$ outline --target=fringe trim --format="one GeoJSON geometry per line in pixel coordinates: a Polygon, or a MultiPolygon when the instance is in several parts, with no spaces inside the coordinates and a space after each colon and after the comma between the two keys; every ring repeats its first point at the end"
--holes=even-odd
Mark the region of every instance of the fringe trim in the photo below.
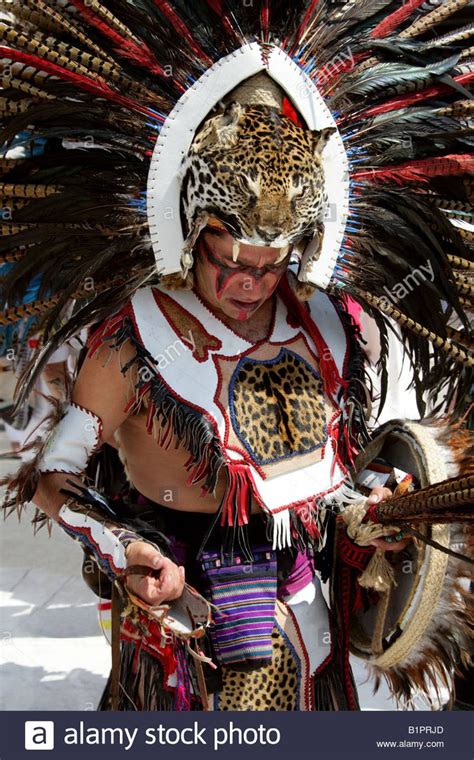
{"type": "MultiPolygon", "coordinates": [[[[163,668],[159,661],[147,652],[142,650],[137,651],[136,645],[132,643],[122,642],[121,649],[120,680],[118,706],[118,711],[162,711],[173,712],[183,710],[202,711],[201,705],[196,699],[191,697],[191,702],[186,702],[177,705],[176,694],[177,689],[166,689],[163,684],[164,673],[163,668]]],[[[111,678],[110,675],[97,709],[103,711],[111,710],[110,697],[111,678]]]]}
{"type": "MultiPolygon", "coordinates": [[[[174,712],[179,711],[175,705],[175,694],[163,688],[163,670],[159,662],[148,653],[141,651],[137,659],[135,644],[123,643],[121,653],[120,690],[118,711],[159,711],[174,712]]],[[[318,673],[312,677],[313,699],[314,711],[360,710],[357,696],[356,686],[349,666],[346,680],[343,675],[340,653],[318,673]],[[352,700],[348,700],[346,691],[350,687],[352,700]]],[[[98,705],[98,711],[110,711],[110,676],[98,705]]],[[[202,711],[202,706],[198,700],[192,697],[190,702],[184,711],[202,711]]]]}
{"type": "Polygon", "coordinates": [[[348,666],[346,678],[344,678],[342,669],[344,665],[341,661],[339,652],[332,659],[330,663],[318,674],[313,677],[313,697],[314,711],[355,711],[360,710],[356,686],[350,666],[348,666]],[[349,688],[351,692],[351,699],[348,699],[347,692],[349,688]]]}

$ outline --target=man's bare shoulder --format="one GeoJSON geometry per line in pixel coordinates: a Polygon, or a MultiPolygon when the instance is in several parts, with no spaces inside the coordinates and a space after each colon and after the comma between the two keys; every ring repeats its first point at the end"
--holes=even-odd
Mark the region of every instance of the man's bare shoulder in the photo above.
{"type": "Polygon", "coordinates": [[[90,349],[82,364],[73,387],[72,400],[76,403],[100,417],[103,427],[105,441],[121,425],[128,415],[125,410],[135,391],[136,379],[136,369],[133,362],[136,352],[130,340],[126,339],[118,346],[105,340],[94,346],[94,350],[90,349]]]}

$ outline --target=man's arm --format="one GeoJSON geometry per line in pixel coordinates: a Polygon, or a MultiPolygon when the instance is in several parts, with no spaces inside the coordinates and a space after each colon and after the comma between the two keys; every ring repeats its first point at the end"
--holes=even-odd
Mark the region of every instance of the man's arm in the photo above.
{"type": "MultiPolygon", "coordinates": [[[[124,345],[120,354],[105,347],[100,350],[93,356],[86,357],[76,380],[72,395],[72,402],[93,415],[100,421],[100,443],[106,442],[127,418],[127,414],[124,410],[133,388],[133,377],[123,375],[120,368],[126,360],[127,350],[124,345]]],[[[61,488],[67,487],[66,480],[73,480],[81,482],[80,475],[71,467],[68,472],[45,472],[41,475],[38,486],[32,501],[50,517],[57,520],[59,511],[65,500],[64,495],[59,492],[61,488]]],[[[82,435],[82,431],[78,430],[75,437],[82,435]]],[[[88,424],[85,417],[84,425],[88,424]]],[[[131,346],[129,350],[131,356],[131,346]]]]}
{"type": "MultiPolygon", "coordinates": [[[[114,572],[114,558],[118,567],[125,557],[126,565],[145,565],[161,572],[158,578],[140,575],[128,576],[126,582],[128,587],[147,602],[154,605],[180,597],[184,584],[184,569],[178,567],[149,542],[141,541],[139,536],[134,537],[118,523],[106,518],[94,521],[94,513],[86,508],[82,510],[75,505],[71,510],[65,506],[65,496],[61,492],[61,488],[70,488],[69,480],[82,484],[83,464],[71,462],[71,467],[65,472],[42,472],[32,502],[50,517],[57,521],[67,533],[83,543],[92,542],[96,558],[102,568],[106,567],[109,574],[114,572]],[[115,543],[116,550],[110,548],[115,543]]],[[[57,451],[50,451],[39,466],[48,469],[48,461],[54,466],[55,457],[74,458],[76,440],[91,440],[97,432],[99,445],[111,438],[128,416],[124,410],[133,392],[136,378],[131,367],[125,376],[120,370],[134,354],[131,346],[126,344],[117,352],[104,347],[95,354],[86,358],[81,368],[73,390],[72,399],[73,409],[77,412],[75,420],[79,428],[65,429],[56,445],[57,451]],[[92,428],[85,433],[80,427],[88,425],[92,428]]],[[[59,462],[67,468],[68,462],[59,462]]]]}

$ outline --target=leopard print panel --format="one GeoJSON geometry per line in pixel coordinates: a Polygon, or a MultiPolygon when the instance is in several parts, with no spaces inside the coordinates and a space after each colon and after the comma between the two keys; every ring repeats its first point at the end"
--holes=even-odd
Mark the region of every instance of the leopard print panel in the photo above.
{"type": "Polygon", "coordinates": [[[299,682],[300,678],[297,663],[279,628],[275,626],[272,634],[273,654],[272,664],[253,671],[244,672],[223,668],[223,682],[222,689],[216,699],[214,709],[222,711],[294,711],[299,709],[298,700],[299,682]]]}
{"type": "Polygon", "coordinates": [[[287,349],[282,349],[276,359],[269,361],[254,360],[250,358],[242,359],[237,366],[229,387],[229,404],[235,432],[251,456],[261,465],[269,464],[296,455],[306,454],[323,446],[327,438],[326,413],[322,383],[318,375],[303,359],[287,349]]]}
{"type": "Polygon", "coordinates": [[[306,237],[312,238],[316,231],[321,231],[326,204],[323,166],[321,152],[330,136],[336,130],[330,127],[316,132],[300,126],[273,108],[259,105],[244,106],[234,102],[229,105],[224,112],[207,120],[194,139],[190,152],[184,163],[182,189],[183,209],[188,225],[188,238],[192,238],[193,226],[200,213],[208,212],[221,220],[234,238],[250,244],[283,247],[306,237]]]}

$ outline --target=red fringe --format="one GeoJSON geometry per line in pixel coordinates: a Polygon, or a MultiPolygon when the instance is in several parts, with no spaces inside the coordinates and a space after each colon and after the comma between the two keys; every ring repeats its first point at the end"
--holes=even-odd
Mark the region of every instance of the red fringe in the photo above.
{"type": "Polygon", "coordinates": [[[440,156],[406,163],[394,167],[375,169],[357,172],[352,175],[352,180],[391,180],[397,183],[427,181],[429,177],[438,176],[449,176],[467,173],[474,171],[474,156],[470,154],[440,156]]]}
{"type": "Polygon", "coordinates": [[[146,422],[146,429],[148,434],[151,434],[153,428],[153,424],[155,413],[155,411],[153,403],[149,403],[146,422]]]}
{"type": "MultiPolygon", "coordinates": [[[[205,477],[208,471],[209,465],[207,458],[203,458],[200,464],[198,463],[193,469],[187,481],[187,485],[191,486],[198,482],[205,477]]],[[[193,461],[192,455],[185,464],[185,468],[189,470],[191,466],[193,461]]]]}
{"type": "Polygon", "coordinates": [[[104,341],[114,335],[126,316],[130,315],[130,305],[128,302],[121,310],[109,318],[100,323],[98,327],[89,334],[87,341],[88,355],[91,356],[97,351],[104,341]]]}
{"type": "Polygon", "coordinates": [[[221,516],[221,526],[234,526],[234,516],[235,506],[237,506],[237,525],[241,527],[248,524],[249,520],[248,508],[251,494],[255,497],[257,496],[253,482],[249,474],[248,465],[245,463],[239,463],[230,461],[227,462],[228,482],[223,502],[223,506],[221,516]]]}
{"type": "Polygon", "coordinates": [[[124,409],[124,413],[129,414],[133,413],[137,409],[139,408],[140,401],[147,391],[149,390],[150,385],[149,383],[141,388],[139,396],[137,397],[132,396],[132,397],[124,409]]]}
{"type": "MultiPolygon", "coordinates": [[[[162,432],[161,431],[159,444],[167,451],[173,441],[173,426],[171,416],[165,428],[162,432]]],[[[153,416],[157,413],[153,404],[153,416]]],[[[150,431],[152,431],[152,425],[150,431]]]]}
{"type": "Polygon", "coordinates": [[[413,12],[425,2],[425,0],[407,0],[403,5],[384,19],[371,31],[370,36],[374,38],[376,37],[381,38],[386,36],[403,23],[406,19],[410,17],[413,12]]]}
{"type": "Polygon", "coordinates": [[[315,514],[314,504],[314,500],[308,498],[308,501],[292,509],[295,516],[301,522],[309,536],[316,540],[322,536],[317,526],[317,511],[315,514]]]}
{"type": "MultiPolygon", "coordinates": [[[[345,425],[343,431],[344,445],[348,460],[350,466],[353,467],[355,463],[355,458],[359,451],[354,445],[349,432],[347,425],[345,425]]],[[[333,468],[335,467],[336,459],[335,457],[333,463],[333,468]]]]}

